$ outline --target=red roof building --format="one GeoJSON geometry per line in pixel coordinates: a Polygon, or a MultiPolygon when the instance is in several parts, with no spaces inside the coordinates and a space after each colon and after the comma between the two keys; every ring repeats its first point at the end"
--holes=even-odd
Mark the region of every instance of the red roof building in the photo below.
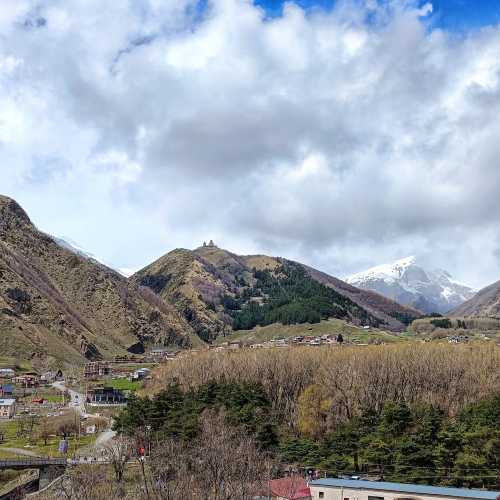
{"type": "Polygon", "coordinates": [[[270,481],[271,494],[273,499],[282,500],[311,500],[311,495],[310,488],[309,488],[305,479],[299,476],[292,476],[270,481]]]}

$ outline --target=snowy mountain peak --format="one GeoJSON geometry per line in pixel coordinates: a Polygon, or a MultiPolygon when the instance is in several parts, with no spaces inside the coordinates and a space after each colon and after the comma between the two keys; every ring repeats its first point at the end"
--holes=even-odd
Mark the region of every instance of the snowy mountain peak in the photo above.
{"type": "Polygon", "coordinates": [[[383,277],[387,279],[399,279],[404,273],[406,269],[416,264],[416,256],[410,256],[405,258],[398,260],[391,264],[385,264],[379,265],[362,272],[351,275],[345,280],[349,283],[352,283],[360,281],[383,277]]]}
{"type": "Polygon", "coordinates": [[[414,255],[396,261],[390,264],[379,265],[362,272],[354,274],[346,278],[347,282],[357,287],[375,291],[405,305],[409,305],[428,313],[434,312],[445,313],[458,306],[473,296],[475,292],[473,289],[454,280],[448,271],[440,269],[427,269],[420,265],[414,255]]]}

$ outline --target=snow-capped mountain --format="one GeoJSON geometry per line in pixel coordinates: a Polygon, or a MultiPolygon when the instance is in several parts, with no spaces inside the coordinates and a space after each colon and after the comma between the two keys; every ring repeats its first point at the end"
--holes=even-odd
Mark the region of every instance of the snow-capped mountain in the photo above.
{"type": "Polygon", "coordinates": [[[116,269],[95,255],[87,251],[75,242],[69,238],[63,237],[57,237],[51,236],[57,244],[73,252],[80,256],[85,258],[90,259],[118,272],[123,276],[128,278],[136,271],[126,268],[120,268],[116,269]]]}
{"type": "Polygon", "coordinates": [[[414,307],[425,313],[435,312],[444,314],[457,307],[473,296],[475,292],[472,288],[455,281],[447,271],[439,269],[430,270],[418,265],[416,258],[412,256],[397,261],[391,264],[380,265],[359,273],[353,274],[344,280],[357,287],[375,291],[402,304],[414,307]]]}

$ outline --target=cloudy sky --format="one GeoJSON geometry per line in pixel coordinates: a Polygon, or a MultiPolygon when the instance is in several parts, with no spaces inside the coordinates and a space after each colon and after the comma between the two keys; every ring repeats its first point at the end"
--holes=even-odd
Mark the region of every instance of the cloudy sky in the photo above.
{"type": "Polygon", "coordinates": [[[0,0],[0,192],[18,199],[41,230],[73,240],[115,267],[139,268],[174,247],[195,247],[212,237],[222,247],[241,253],[260,252],[297,259],[339,276],[413,254],[436,266],[443,266],[461,280],[478,287],[500,279],[500,8],[495,0],[441,0],[433,3],[402,0],[303,0],[284,4],[277,0],[122,0],[0,0]]]}

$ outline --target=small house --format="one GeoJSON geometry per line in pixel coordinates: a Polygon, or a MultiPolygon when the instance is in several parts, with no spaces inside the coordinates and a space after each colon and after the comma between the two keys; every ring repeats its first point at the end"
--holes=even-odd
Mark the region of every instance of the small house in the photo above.
{"type": "Polygon", "coordinates": [[[142,368],[137,370],[133,373],[132,378],[134,380],[141,380],[149,376],[151,370],[147,368],[142,368]]]}
{"type": "Polygon", "coordinates": [[[156,348],[158,349],[153,349],[149,352],[148,356],[152,361],[159,362],[173,356],[171,355],[174,353],[169,353],[166,349],[156,348]]]}
{"type": "Polygon", "coordinates": [[[30,388],[37,387],[40,382],[40,378],[38,374],[34,372],[30,372],[20,375],[12,379],[12,383],[18,384],[25,388],[30,388]]]}
{"type": "Polygon", "coordinates": [[[0,397],[5,398],[9,398],[13,396],[14,392],[13,386],[10,384],[2,384],[0,387],[0,397]]]}
{"type": "Polygon", "coordinates": [[[15,399],[10,398],[8,399],[0,399],[0,418],[5,419],[10,419],[14,417],[15,415],[16,407],[16,403],[15,399]]]}
{"type": "Polygon", "coordinates": [[[11,379],[15,377],[15,372],[13,369],[9,368],[3,368],[1,369],[0,370],[0,378],[7,378],[11,379]]]}
{"type": "Polygon", "coordinates": [[[84,370],[84,378],[87,380],[97,379],[111,374],[111,368],[109,363],[101,361],[96,361],[94,362],[90,362],[86,363],[84,370]]]}
{"type": "Polygon", "coordinates": [[[311,500],[311,492],[305,479],[297,475],[286,477],[270,481],[270,487],[271,499],[276,500],[311,500]]]}
{"type": "Polygon", "coordinates": [[[40,377],[40,382],[45,384],[49,384],[55,381],[56,377],[54,372],[50,371],[46,372],[44,372],[40,377]]]}

